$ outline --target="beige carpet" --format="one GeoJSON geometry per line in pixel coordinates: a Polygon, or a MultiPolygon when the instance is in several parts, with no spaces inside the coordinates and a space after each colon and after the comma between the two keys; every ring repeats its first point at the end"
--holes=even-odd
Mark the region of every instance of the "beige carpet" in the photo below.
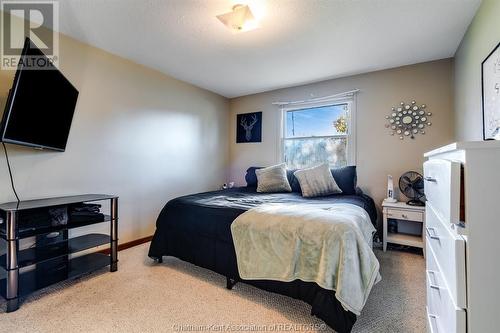
{"type": "MultiPolygon", "coordinates": [[[[310,306],[302,302],[268,292],[240,283],[231,291],[225,289],[225,278],[208,270],[202,269],[170,257],[162,265],[156,265],[146,256],[149,243],[124,251],[120,252],[119,272],[112,273],[101,271],[72,282],[62,283],[37,293],[24,300],[20,310],[9,314],[5,313],[5,302],[0,300],[0,331],[5,332],[149,332],[192,331],[297,331],[331,331],[322,321],[310,316],[310,306]]],[[[387,252],[375,251],[381,263],[382,281],[375,286],[365,307],[354,328],[353,332],[425,332],[424,306],[425,302],[424,283],[424,259],[419,255],[394,251],[387,252]]]]}

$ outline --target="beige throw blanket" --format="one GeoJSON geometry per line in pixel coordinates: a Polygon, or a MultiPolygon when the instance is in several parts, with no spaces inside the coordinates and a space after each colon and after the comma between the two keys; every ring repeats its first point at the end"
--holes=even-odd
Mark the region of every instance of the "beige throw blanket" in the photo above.
{"type": "Polygon", "coordinates": [[[375,230],[366,211],[360,207],[350,204],[306,204],[302,205],[268,204],[251,209],[241,215],[232,223],[231,228],[236,251],[238,268],[241,278],[251,280],[265,279],[289,282],[298,279],[308,282],[314,282],[323,288],[336,291],[336,297],[345,308],[359,315],[374,284],[380,280],[379,264],[371,248],[373,234],[375,230]]]}

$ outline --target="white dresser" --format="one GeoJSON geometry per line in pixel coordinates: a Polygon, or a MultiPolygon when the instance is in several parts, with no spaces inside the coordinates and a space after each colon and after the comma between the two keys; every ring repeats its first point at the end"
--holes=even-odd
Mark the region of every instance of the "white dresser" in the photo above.
{"type": "Polygon", "coordinates": [[[428,331],[435,333],[486,333],[500,332],[500,142],[496,141],[455,143],[424,154],[428,160],[424,163],[425,192],[427,197],[426,218],[426,227],[427,321],[428,331]]]}

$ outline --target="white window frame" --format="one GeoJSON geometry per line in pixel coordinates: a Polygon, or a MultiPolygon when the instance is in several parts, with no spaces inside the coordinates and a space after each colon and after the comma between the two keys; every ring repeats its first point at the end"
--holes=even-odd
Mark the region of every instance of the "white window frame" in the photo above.
{"type": "Polygon", "coordinates": [[[280,132],[277,153],[278,151],[277,162],[282,163],[286,162],[285,155],[285,150],[284,148],[287,130],[286,125],[286,112],[306,109],[320,107],[348,104],[349,110],[347,122],[348,122],[348,135],[314,136],[299,137],[305,139],[309,138],[332,137],[347,137],[347,144],[346,148],[347,152],[347,165],[356,165],[357,158],[356,139],[356,95],[353,96],[320,102],[303,104],[295,106],[282,106],[281,108],[278,134],[280,132]]]}

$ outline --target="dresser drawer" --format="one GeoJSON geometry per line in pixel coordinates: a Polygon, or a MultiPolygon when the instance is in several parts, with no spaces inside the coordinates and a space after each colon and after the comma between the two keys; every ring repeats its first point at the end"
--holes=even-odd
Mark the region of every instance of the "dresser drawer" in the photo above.
{"type": "Polygon", "coordinates": [[[458,223],[460,218],[460,189],[461,175],[460,177],[461,164],[453,161],[437,159],[424,162],[424,178],[425,180],[424,189],[427,201],[433,205],[435,212],[441,219],[450,223],[458,223]]]}
{"type": "Polygon", "coordinates": [[[414,221],[423,221],[423,213],[421,212],[403,210],[393,209],[388,209],[387,216],[388,218],[395,219],[414,221]]]}
{"type": "Polygon", "coordinates": [[[426,307],[427,313],[427,322],[428,332],[435,333],[467,333],[467,315],[465,310],[455,307],[446,290],[441,291],[427,286],[427,300],[428,306],[426,307]]]}
{"type": "Polygon", "coordinates": [[[430,333],[437,333],[439,328],[436,326],[438,325],[437,320],[438,318],[430,312],[428,307],[426,307],[427,325],[427,332],[430,333]]]}
{"type": "MultiPolygon", "coordinates": [[[[426,239],[427,253],[432,252],[434,255],[436,270],[439,270],[444,283],[449,290],[455,304],[459,307],[466,308],[466,278],[465,255],[465,240],[459,235],[455,235],[447,225],[439,219],[432,204],[428,203],[426,211],[426,239]]],[[[427,266],[431,264],[430,260],[431,256],[427,254],[427,266]]]]}
{"type": "Polygon", "coordinates": [[[426,272],[427,276],[426,282],[427,292],[427,311],[428,323],[430,330],[435,333],[446,333],[451,332],[462,333],[466,333],[466,311],[456,306],[447,287],[437,264],[435,254],[431,249],[427,254],[427,268],[426,272]]]}
{"type": "Polygon", "coordinates": [[[445,294],[433,289],[433,288],[428,287],[428,292],[427,296],[428,302],[432,302],[426,308],[427,322],[428,332],[435,333],[467,333],[466,324],[466,311],[457,307],[451,302],[451,298],[447,298],[445,294]]]}

